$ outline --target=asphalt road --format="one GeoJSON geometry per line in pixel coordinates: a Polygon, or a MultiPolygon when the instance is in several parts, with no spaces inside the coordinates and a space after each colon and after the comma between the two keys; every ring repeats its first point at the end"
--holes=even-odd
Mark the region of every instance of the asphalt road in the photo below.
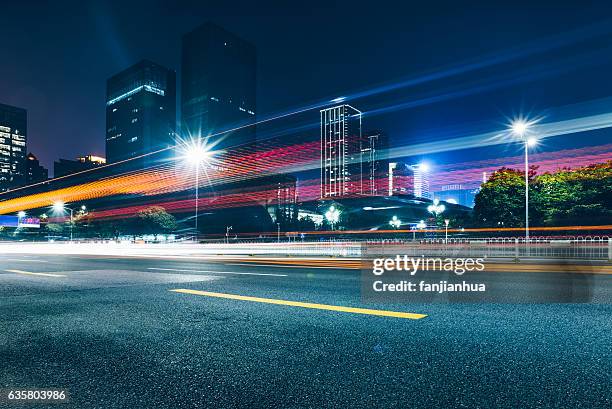
{"type": "MultiPolygon", "coordinates": [[[[303,408],[610,408],[612,404],[612,306],[608,303],[503,304],[499,303],[366,303],[361,296],[360,271],[345,269],[161,259],[66,256],[0,255],[0,389],[68,389],[70,400],[62,405],[26,404],[12,405],[0,400],[0,407],[123,408],[231,408],[236,407],[303,408]],[[356,307],[427,315],[418,320],[263,302],[259,299],[313,303],[339,307],[356,307]],[[251,300],[169,291],[177,289],[192,290],[259,298],[251,300]]],[[[589,276],[589,286],[610,294],[612,275],[589,276]]]]}

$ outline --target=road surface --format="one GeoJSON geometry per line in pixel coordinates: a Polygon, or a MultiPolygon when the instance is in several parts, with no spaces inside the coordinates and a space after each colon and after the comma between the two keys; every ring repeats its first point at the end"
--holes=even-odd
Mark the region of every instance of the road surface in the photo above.
{"type": "MultiPolygon", "coordinates": [[[[360,295],[360,270],[323,265],[303,266],[299,262],[281,263],[200,260],[138,257],[133,258],[18,254],[0,255],[0,389],[67,389],[70,400],[62,405],[36,405],[31,407],[92,408],[229,408],[237,407],[302,408],[479,408],[609,408],[612,404],[612,306],[604,303],[508,304],[484,303],[365,303],[360,295]]],[[[594,285],[610,292],[612,275],[592,276],[594,285]]],[[[30,407],[14,405],[0,400],[0,407],[30,407]]]]}

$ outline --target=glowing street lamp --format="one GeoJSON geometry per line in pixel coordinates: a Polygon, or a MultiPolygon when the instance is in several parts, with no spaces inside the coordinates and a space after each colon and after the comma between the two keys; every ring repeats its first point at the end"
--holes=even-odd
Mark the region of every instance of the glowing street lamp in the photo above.
{"type": "Polygon", "coordinates": [[[389,222],[390,225],[396,229],[398,229],[401,225],[402,223],[400,219],[399,219],[395,214],[389,222]]]}
{"type": "Polygon", "coordinates": [[[18,214],[17,213],[19,219],[21,219],[25,217],[26,215],[25,211],[19,211],[18,214]]]}
{"type": "Polygon", "coordinates": [[[71,208],[66,207],[64,203],[60,201],[58,201],[54,203],[52,207],[55,212],[62,213],[67,210],[70,214],[70,240],[72,243],[73,239],[73,209],[71,208]]]}
{"type": "Polygon", "coordinates": [[[532,122],[528,122],[522,119],[517,119],[511,123],[511,132],[515,135],[520,138],[524,145],[525,169],[525,234],[526,244],[529,244],[529,167],[528,154],[529,148],[537,145],[537,138],[528,135],[532,122]]]}
{"type": "Polygon", "coordinates": [[[445,244],[447,243],[448,239],[448,228],[450,221],[450,219],[446,219],[444,220],[445,226],[445,244]]]}
{"type": "Polygon", "coordinates": [[[434,214],[435,218],[436,217],[445,211],[445,205],[439,203],[439,199],[434,199],[433,204],[428,206],[428,209],[427,207],[428,212],[434,214]]]}
{"type": "Polygon", "coordinates": [[[182,147],[183,153],[183,158],[187,160],[187,162],[193,166],[195,170],[195,233],[197,239],[198,231],[198,212],[199,190],[199,170],[202,165],[208,162],[212,154],[208,146],[203,142],[201,138],[199,138],[187,143],[182,147]]]}
{"type": "Polygon", "coordinates": [[[338,223],[341,214],[339,210],[333,205],[331,205],[325,215],[325,217],[327,221],[331,224],[333,230],[336,223],[338,223]]]}
{"type": "Polygon", "coordinates": [[[412,229],[413,233],[413,241],[417,240],[416,239],[416,230],[422,230],[426,228],[426,224],[425,224],[424,220],[420,220],[417,224],[413,225],[411,229],[412,229]]]}

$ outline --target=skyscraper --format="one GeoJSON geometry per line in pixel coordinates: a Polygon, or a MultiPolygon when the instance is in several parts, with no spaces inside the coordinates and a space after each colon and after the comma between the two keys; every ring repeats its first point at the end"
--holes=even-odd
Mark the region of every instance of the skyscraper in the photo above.
{"type": "MultiPolygon", "coordinates": [[[[185,139],[192,137],[204,137],[255,122],[256,104],[256,47],[250,43],[212,23],[205,23],[182,37],[181,89],[181,137],[185,139]]],[[[212,138],[208,143],[217,143],[216,148],[223,148],[255,142],[255,126],[246,127],[212,138]]]]}
{"type": "Polygon", "coordinates": [[[386,193],[388,162],[385,152],[388,147],[388,140],[385,134],[380,131],[372,131],[364,134],[362,139],[360,148],[361,156],[361,180],[360,193],[364,195],[380,195],[386,193]]]}
{"type": "Polygon", "coordinates": [[[347,104],[321,110],[321,197],[339,197],[361,193],[361,112],[347,104]]]}
{"type": "Polygon", "coordinates": [[[414,196],[422,198],[431,198],[430,191],[430,170],[427,164],[422,163],[420,164],[412,165],[414,173],[414,196]]]}
{"type": "MultiPolygon", "coordinates": [[[[113,163],[157,151],[161,149],[173,147],[176,127],[176,76],[175,72],[150,61],[143,60],[108,79],[107,84],[106,111],[106,155],[108,163],[113,163]]],[[[134,162],[135,168],[150,165],[163,158],[169,157],[174,154],[171,149],[164,154],[142,158],[134,162]]]]}
{"type": "Polygon", "coordinates": [[[37,157],[31,153],[27,154],[26,167],[26,185],[30,185],[36,183],[42,182],[48,179],[48,169],[47,169],[41,165],[37,157]]]}
{"type": "Polygon", "coordinates": [[[26,183],[27,121],[27,111],[24,109],[4,104],[0,104],[0,191],[4,191],[24,185],[26,183]]]}

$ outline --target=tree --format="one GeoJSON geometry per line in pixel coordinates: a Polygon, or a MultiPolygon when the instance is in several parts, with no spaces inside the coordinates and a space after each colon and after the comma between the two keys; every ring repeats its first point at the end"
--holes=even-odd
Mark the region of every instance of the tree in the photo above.
{"type": "Polygon", "coordinates": [[[605,163],[587,166],[575,169],[563,169],[553,173],[546,173],[538,176],[533,188],[533,202],[535,207],[539,209],[542,214],[542,221],[544,225],[552,226],[565,225],[585,225],[608,224],[612,219],[612,161],[605,163]]]}
{"type": "Polygon", "coordinates": [[[156,236],[163,233],[169,233],[176,229],[177,225],[175,217],[165,211],[167,210],[160,206],[151,206],[136,213],[136,226],[140,234],[152,234],[156,236]]]}
{"type": "MultiPolygon", "coordinates": [[[[557,226],[610,224],[612,220],[612,161],[573,169],[564,169],[535,176],[536,167],[530,169],[530,199],[529,206],[531,226],[557,226]]],[[[524,172],[503,168],[494,173],[488,181],[482,185],[480,191],[475,198],[474,217],[477,226],[494,227],[524,227],[525,191],[524,172]]]]}
{"type": "Polygon", "coordinates": [[[481,189],[475,198],[474,217],[476,224],[485,227],[495,227],[499,226],[510,227],[520,227],[524,226],[525,203],[525,189],[524,172],[513,169],[506,168],[502,168],[492,174],[489,180],[481,185],[481,189]]]}

